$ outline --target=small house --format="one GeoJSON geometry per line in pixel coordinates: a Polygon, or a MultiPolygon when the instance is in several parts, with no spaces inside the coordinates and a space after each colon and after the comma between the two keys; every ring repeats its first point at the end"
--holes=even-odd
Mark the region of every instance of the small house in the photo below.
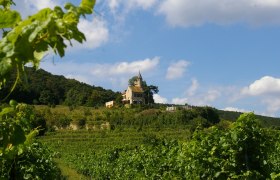
{"type": "Polygon", "coordinates": [[[106,102],[105,105],[107,108],[111,108],[115,105],[115,101],[108,101],[110,102],[106,102]]]}
{"type": "Polygon", "coordinates": [[[177,107],[175,106],[169,106],[171,107],[166,107],[166,111],[176,111],[177,109],[177,107]]]}

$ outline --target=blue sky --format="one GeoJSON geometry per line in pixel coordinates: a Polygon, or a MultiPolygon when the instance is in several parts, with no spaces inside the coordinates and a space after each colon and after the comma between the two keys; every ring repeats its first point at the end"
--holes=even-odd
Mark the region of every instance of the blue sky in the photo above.
{"type": "MultiPolygon", "coordinates": [[[[280,22],[280,0],[214,0],[210,1],[198,0],[97,0],[94,15],[81,20],[79,27],[85,34],[88,41],[81,46],[74,42],[74,47],[68,48],[66,56],[62,59],[50,53],[44,60],[40,67],[50,72],[82,81],[92,85],[99,86],[116,91],[123,91],[127,86],[128,79],[137,74],[140,69],[144,79],[150,84],[157,85],[160,92],[154,97],[157,102],[166,103],[201,105],[209,105],[221,109],[237,111],[253,111],[258,114],[274,116],[280,116],[280,22]]],[[[44,7],[51,7],[65,3],[67,1],[43,0],[16,0],[17,7],[25,16],[44,7]]],[[[69,0],[77,5],[79,1],[69,0]]]]}

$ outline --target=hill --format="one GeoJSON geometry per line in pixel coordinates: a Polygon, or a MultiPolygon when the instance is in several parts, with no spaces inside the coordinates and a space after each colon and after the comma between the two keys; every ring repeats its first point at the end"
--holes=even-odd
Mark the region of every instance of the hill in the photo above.
{"type": "MultiPolygon", "coordinates": [[[[21,78],[17,86],[6,101],[13,99],[20,102],[37,105],[58,105],[77,106],[81,106],[98,107],[103,106],[106,101],[116,100],[120,105],[122,97],[120,92],[116,92],[92,85],[86,84],[73,79],[68,79],[63,76],[54,75],[42,69],[36,70],[34,68],[26,67],[26,76],[21,78]]],[[[270,127],[276,126],[280,127],[280,118],[276,118],[264,116],[257,115],[257,117],[261,122],[263,126],[270,127]]],[[[228,111],[218,110],[217,112],[220,118],[227,120],[234,121],[243,113],[228,111]]],[[[0,98],[3,99],[10,90],[16,78],[16,73],[14,72],[11,76],[10,81],[6,82],[6,87],[0,91],[0,98]]],[[[159,108],[164,109],[169,104],[155,104],[144,108],[159,108]]]]}
{"type": "MultiPolygon", "coordinates": [[[[256,115],[257,119],[259,119],[261,123],[264,127],[280,127],[280,118],[264,116],[260,115],[256,115]]],[[[230,121],[234,121],[243,113],[239,112],[227,111],[222,110],[218,110],[219,117],[222,119],[228,120],[230,121]]]]}
{"type": "MultiPolygon", "coordinates": [[[[52,105],[56,105],[61,104],[72,106],[89,106],[94,107],[104,105],[105,102],[118,99],[121,100],[121,93],[112,91],[113,90],[107,90],[101,87],[92,86],[78,81],[73,79],[68,79],[63,76],[54,75],[42,69],[36,70],[33,68],[25,67],[26,73],[26,77],[21,77],[19,83],[7,100],[12,99],[17,100],[15,101],[31,104],[52,105]]],[[[11,76],[10,80],[6,84],[5,88],[2,91],[1,89],[0,96],[2,100],[9,92],[16,78],[16,73],[14,72],[11,76]]]]}

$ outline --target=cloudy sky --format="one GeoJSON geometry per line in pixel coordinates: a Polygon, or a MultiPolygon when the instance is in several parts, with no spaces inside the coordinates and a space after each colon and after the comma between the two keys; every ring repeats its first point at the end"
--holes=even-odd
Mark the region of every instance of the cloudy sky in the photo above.
{"type": "MultiPolygon", "coordinates": [[[[97,0],[94,15],[80,21],[79,28],[87,36],[87,42],[82,45],[77,44],[73,47],[68,48],[66,56],[62,59],[49,53],[40,67],[50,72],[79,80],[95,86],[99,86],[117,91],[122,91],[126,88],[128,79],[141,71],[143,77],[148,83],[159,86],[159,93],[154,97],[157,102],[166,103],[201,105],[209,105],[221,109],[236,111],[253,111],[260,114],[280,117],[280,0],[213,0],[209,1],[203,0],[97,0]]],[[[15,0],[18,9],[26,16],[44,7],[51,7],[64,4],[66,0],[15,0]]],[[[75,4],[79,3],[75,0],[68,0],[75,4]]]]}

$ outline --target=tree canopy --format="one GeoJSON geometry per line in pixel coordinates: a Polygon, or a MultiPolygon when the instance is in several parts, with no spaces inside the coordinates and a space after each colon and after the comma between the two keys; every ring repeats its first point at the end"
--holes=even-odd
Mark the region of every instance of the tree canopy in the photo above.
{"type": "MultiPolygon", "coordinates": [[[[79,106],[104,106],[104,103],[113,100],[117,99],[121,94],[113,91],[104,89],[104,88],[86,84],[73,79],[68,79],[63,76],[54,75],[42,69],[37,70],[29,67],[25,67],[26,79],[21,78],[21,80],[7,99],[6,101],[13,99],[19,102],[22,102],[30,104],[60,105],[79,106]],[[27,81],[27,83],[24,82],[27,81]]],[[[0,91],[0,99],[5,97],[5,96],[10,90],[16,78],[16,72],[13,72],[10,79],[6,83],[5,87],[0,91]]]]}

